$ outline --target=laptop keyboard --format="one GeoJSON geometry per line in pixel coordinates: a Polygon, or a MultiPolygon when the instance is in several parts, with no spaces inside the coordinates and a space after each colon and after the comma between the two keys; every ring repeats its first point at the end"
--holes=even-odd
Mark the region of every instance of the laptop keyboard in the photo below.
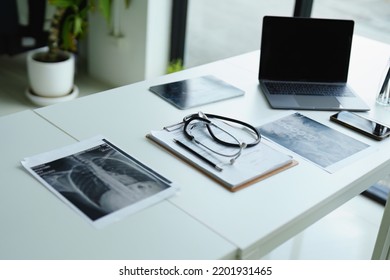
{"type": "Polygon", "coordinates": [[[292,83],[270,82],[268,81],[263,83],[268,87],[270,94],[287,95],[309,95],[322,96],[351,97],[355,95],[352,92],[347,86],[343,85],[336,85],[318,84],[296,83],[292,83]]]}

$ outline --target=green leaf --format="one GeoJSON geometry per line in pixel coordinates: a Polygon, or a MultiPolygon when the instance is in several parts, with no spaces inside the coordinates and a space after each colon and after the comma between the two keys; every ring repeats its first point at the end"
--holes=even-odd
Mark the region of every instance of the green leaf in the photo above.
{"type": "Polygon", "coordinates": [[[80,16],[76,15],[75,15],[74,19],[73,28],[73,34],[74,32],[75,36],[77,36],[83,33],[83,20],[80,16]]]}
{"type": "Polygon", "coordinates": [[[72,23],[71,25],[72,20],[72,16],[68,16],[64,21],[61,33],[62,44],[61,47],[64,50],[72,50],[72,43],[73,39],[72,32],[72,23]]]}
{"type": "Polygon", "coordinates": [[[124,0],[125,2],[126,8],[128,8],[130,6],[131,2],[131,0],[124,0]]]}
{"type": "Polygon", "coordinates": [[[67,8],[72,6],[76,4],[77,1],[73,0],[49,0],[49,4],[50,4],[57,7],[63,8],[67,8]]]}
{"type": "Polygon", "coordinates": [[[168,74],[180,71],[184,69],[183,62],[181,59],[177,59],[172,61],[171,61],[168,66],[167,72],[168,74]]]}
{"type": "Polygon", "coordinates": [[[111,9],[111,0],[99,0],[99,6],[100,12],[101,12],[103,16],[106,20],[108,22],[110,21],[111,9]]]}

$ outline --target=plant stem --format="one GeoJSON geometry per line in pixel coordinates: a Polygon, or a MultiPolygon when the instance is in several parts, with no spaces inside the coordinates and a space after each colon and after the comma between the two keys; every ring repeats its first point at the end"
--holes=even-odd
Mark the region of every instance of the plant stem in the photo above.
{"type": "Polygon", "coordinates": [[[48,42],[49,52],[49,56],[55,58],[60,50],[59,44],[60,32],[60,28],[62,20],[66,10],[65,8],[57,7],[55,13],[52,18],[50,28],[48,42]]]}

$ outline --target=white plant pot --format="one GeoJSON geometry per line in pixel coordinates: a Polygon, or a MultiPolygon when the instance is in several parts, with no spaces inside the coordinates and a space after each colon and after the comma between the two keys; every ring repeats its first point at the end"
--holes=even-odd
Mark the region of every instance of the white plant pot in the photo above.
{"type": "Polygon", "coordinates": [[[58,97],[65,96],[71,93],[74,85],[75,63],[75,59],[73,54],[69,53],[69,59],[59,62],[41,62],[34,59],[34,55],[38,52],[42,52],[46,50],[39,49],[28,53],[27,60],[27,66],[30,90],[36,95],[46,97],[58,97]]]}

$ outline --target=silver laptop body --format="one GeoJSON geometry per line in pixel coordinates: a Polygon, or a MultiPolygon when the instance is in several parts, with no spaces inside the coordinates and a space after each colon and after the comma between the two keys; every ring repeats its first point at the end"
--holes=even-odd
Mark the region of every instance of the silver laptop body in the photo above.
{"type": "Polygon", "coordinates": [[[263,22],[259,75],[260,86],[271,107],[281,109],[333,110],[366,111],[370,109],[365,103],[352,89],[347,83],[350,56],[354,24],[353,20],[342,20],[287,17],[265,16],[263,22]]]}

